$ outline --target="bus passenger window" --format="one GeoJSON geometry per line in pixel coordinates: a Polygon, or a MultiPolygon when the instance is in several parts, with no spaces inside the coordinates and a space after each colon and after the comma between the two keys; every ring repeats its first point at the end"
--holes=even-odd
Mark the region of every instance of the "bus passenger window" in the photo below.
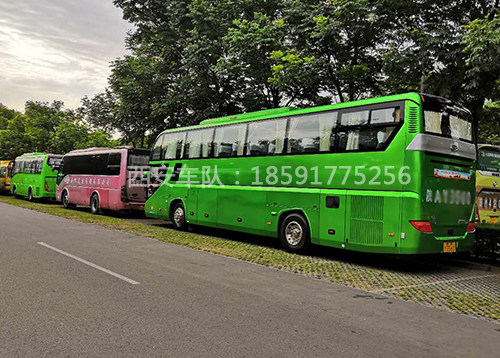
{"type": "Polygon", "coordinates": [[[196,159],[197,158],[209,158],[211,151],[213,134],[214,130],[212,127],[208,129],[189,131],[187,135],[186,145],[184,151],[184,158],[196,159]]]}
{"type": "Polygon", "coordinates": [[[111,153],[113,154],[109,154],[108,158],[107,167],[107,171],[106,175],[119,175],[121,171],[121,153],[111,153]]]}
{"type": "Polygon", "coordinates": [[[396,123],[400,122],[400,110],[397,106],[397,108],[389,108],[371,111],[371,117],[370,124],[377,124],[396,123]]]}
{"type": "Polygon", "coordinates": [[[153,147],[151,155],[151,160],[153,161],[157,161],[161,160],[164,142],[166,135],[164,134],[158,138],[153,147]]]}
{"type": "Polygon", "coordinates": [[[270,155],[283,153],[284,141],[287,119],[280,119],[276,120],[269,120],[253,122],[249,124],[249,129],[246,155],[254,156],[259,155],[270,155]]]}
{"type": "Polygon", "coordinates": [[[201,155],[203,158],[207,158],[212,156],[212,152],[213,142],[212,144],[214,133],[214,128],[210,128],[208,129],[202,130],[201,149],[201,155]]]}
{"type": "Polygon", "coordinates": [[[348,113],[343,114],[341,122],[343,127],[338,132],[339,140],[339,144],[338,148],[340,152],[347,151],[374,151],[384,149],[401,120],[401,113],[399,107],[394,107],[367,111],[348,113]]]}
{"type": "Polygon", "coordinates": [[[43,160],[39,160],[41,161],[37,161],[36,173],[39,174],[41,174],[43,167],[43,160]]]}
{"type": "Polygon", "coordinates": [[[199,158],[201,155],[201,149],[202,131],[198,130],[193,130],[195,131],[189,131],[187,135],[185,151],[184,156],[186,158],[199,158]]]}
{"type": "Polygon", "coordinates": [[[227,126],[219,127],[216,129],[214,142],[215,148],[215,157],[231,157],[243,155],[245,135],[246,129],[246,125],[231,125],[227,126]]]}
{"type": "Polygon", "coordinates": [[[186,132],[176,132],[174,133],[170,133],[166,135],[166,139],[163,144],[164,150],[164,154],[161,159],[181,159],[183,155],[183,147],[185,139],[186,132]]]}
{"type": "Polygon", "coordinates": [[[369,116],[369,111],[361,111],[359,112],[355,112],[345,113],[342,115],[341,124],[343,126],[355,126],[364,125],[368,124],[369,116]]]}
{"type": "Polygon", "coordinates": [[[318,115],[307,116],[295,117],[290,120],[287,151],[289,153],[315,153],[319,152],[320,142],[319,117],[318,115]]]}

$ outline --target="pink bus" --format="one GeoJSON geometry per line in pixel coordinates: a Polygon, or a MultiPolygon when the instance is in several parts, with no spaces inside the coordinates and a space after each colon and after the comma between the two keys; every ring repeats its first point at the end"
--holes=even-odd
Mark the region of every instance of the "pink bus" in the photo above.
{"type": "Polygon", "coordinates": [[[99,214],[101,209],[120,210],[143,210],[146,199],[146,187],[140,184],[144,173],[147,169],[149,157],[149,150],[137,149],[130,147],[121,147],[116,149],[102,148],[94,148],[73,151],[65,155],[59,170],[56,200],[61,202],[65,208],[73,208],[79,205],[90,206],[92,214],[99,214]]]}

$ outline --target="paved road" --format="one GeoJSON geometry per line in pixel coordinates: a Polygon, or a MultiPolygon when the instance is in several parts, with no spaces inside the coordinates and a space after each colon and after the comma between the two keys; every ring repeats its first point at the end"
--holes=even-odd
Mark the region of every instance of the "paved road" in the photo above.
{"type": "Polygon", "coordinates": [[[257,357],[483,357],[494,356],[500,349],[500,325],[328,283],[185,248],[19,208],[0,204],[0,357],[257,357]]]}

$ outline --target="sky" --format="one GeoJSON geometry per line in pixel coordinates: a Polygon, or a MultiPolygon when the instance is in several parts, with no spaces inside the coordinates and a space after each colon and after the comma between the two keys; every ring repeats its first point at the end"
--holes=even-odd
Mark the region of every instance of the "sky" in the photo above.
{"type": "Polygon", "coordinates": [[[123,20],[121,10],[113,5],[112,0],[0,0],[0,102],[10,108],[22,111],[27,100],[48,101],[63,100],[68,108],[79,108],[81,98],[86,95],[91,96],[104,90],[110,73],[109,65],[111,61],[125,54],[125,36],[132,25],[123,20]]]}

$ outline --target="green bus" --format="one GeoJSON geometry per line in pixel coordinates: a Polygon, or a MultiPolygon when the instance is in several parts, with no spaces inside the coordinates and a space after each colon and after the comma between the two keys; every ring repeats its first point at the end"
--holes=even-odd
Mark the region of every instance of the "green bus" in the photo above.
{"type": "Polygon", "coordinates": [[[64,156],[58,155],[39,153],[26,153],[21,156],[16,158],[12,174],[11,185],[11,192],[17,197],[27,197],[29,201],[34,201],[37,199],[49,198],[54,199],[56,192],[57,171],[64,156]]]}
{"type": "Polygon", "coordinates": [[[207,120],[196,126],[168,130],[160,134],[153,147],[150,161],[151,177],[145,209],[147,217],[171,220],[176,229],[185,230],[189,224],[233,230],[278,238],[289,252],[302,252],[311,244],[375,253],[407,254],[469,251],[474,243],[475,170],[476,166],[475,126],[469,111],[444,98],[416,93],[409,93],[304,109],[282,108],[207,120]]]}

